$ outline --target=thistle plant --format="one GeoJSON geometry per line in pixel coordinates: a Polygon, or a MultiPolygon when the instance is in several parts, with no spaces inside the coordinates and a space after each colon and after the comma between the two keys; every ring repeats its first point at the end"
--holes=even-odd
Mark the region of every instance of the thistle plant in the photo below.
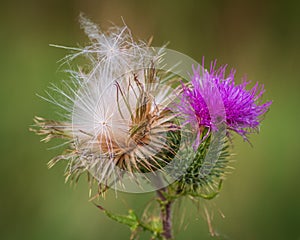
{"type": "Polygon", "coordinates": [[[216,68],[216,61],[212,62],[209,70],[204,69],[204,60],[201,65],[182,54],[170,50],[165,47],[157,48],[151,46],[151,41],[135,40],[129,28],[125,25],[121,27],[113,26],[105,32],[81,14],[80,19],[81,26],[92,43],[84,47],[66,47],[54,45],[72,51],[61,61],[71,67],[75,58],[82,57],[87,59],[87,65],[67,71],[71,79],[62,81],[61,86],[51,85],[42,98],[62,109],[59,120],[50,120],[39,117],[34,118],[35,125],[30,129],[43,137],[42,141],[47,142],[55,138],[63,139],[65,148],[61,155],[55,157],[47,164],[50,168],[60,161],[67,161],[66,179],[77,181],[82,174],[87,174],[91,190],[96,186],[97,190],[91,199],[100,198],[110,189],[134,193],[156,191],[155,201],[159,214],[154,211],[145,213],[141,218],[131,208],[127,215],[118,215],[99,205],[95,205],[111,219],[129,226],[132,233],[131,239],[137,238],[140,231],[147,231],[151,233],[151,239],[173,239],[172,208],[175,202],[184,197],[210,200],[219,194],[224,179],[231,168],[231,156],[230,149],[232,133],[237,133],[247,141],[250,133],[258,132],[263,117],[271,105],[271,101],[263,103],[261,99],[265,88],[257,83],[249,90],[245,89],[249,83],[244,79],[241,84],[235,84],[234,69],[226,75],[226,66],[216,68]],[[188,63],[188,69],[179,63],[188,63]]]}

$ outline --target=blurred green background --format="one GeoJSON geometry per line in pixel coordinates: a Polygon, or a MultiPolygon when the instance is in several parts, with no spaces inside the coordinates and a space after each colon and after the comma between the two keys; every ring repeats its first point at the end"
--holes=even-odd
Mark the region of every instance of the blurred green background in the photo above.
{"type": "MultiPolygon", "coordinates": [[[[38,137],[28,131],[28,127],[32,122],[33,116],[54,117],[54,108],[34,94],[43,92],[51,82],[57,83],[66,75],[57,70],[60,65],[56,62],[68,52],[48,46],[52,43],[70,46],[83,45],[88,41],[79,27],[78,20],[79,11],[84,13],[105,28],[112,22],[122,24],[121,15],[137,37],[146,39],[153,34],[155,47],[170,41],[169,47],[192,57],[199,62],[204,55],[207,62],[217,58],[219,64],[226,64],[237,69],[237,79],[246,74],[250,80],[263,82],[267,91],[264,98],[275,101],[263,124],[260,135],[251,136],[252,147],[236,136],[234,172],[229,176],[219,197],[211,203],[210,209],[215,211],[213,223],[215,230],[221,236],[216,239],[242,239],[246,240],[261,239],[300,239],[300,188],[299,179],[300,163],[299,126],[299,80],[300,6],[297,1],[269,1],[209,0],[205,1],[187,0],[183,1],[91,0],[43,0],[15,1],[0,2],[0,70],[1,75],[0,102],[2,111],[0,120],[1,124],[0,223],[0,239],[44,239],[75,240],[128,239],[129,233],[126,227],[114,222],[107,218],[88,201],[87,182],[83,179],[76,188],[64,183],[64,165],[60,164],[50,171],[45,165],[49,159],[57,154],[58,150],[45,150],[52,145],[41,144],[38,137]],[[218,213],[219,209],[225,214],[225,220],[218,213]]],[[[177,239],[211,239],[203,213],[190,204],[184,203],[183,207],[190,216],[184,225],[176,231],[177,239]]],[[[119,193],[117,199],[112,192],[106,201],[100,201],[104,206],[124,214],[128,207],[134,207],[141,211],[152,194],[137,195],[119,193]]],[[[180,211],[175,216],[177,223],[182,216],[180,211]]]]}

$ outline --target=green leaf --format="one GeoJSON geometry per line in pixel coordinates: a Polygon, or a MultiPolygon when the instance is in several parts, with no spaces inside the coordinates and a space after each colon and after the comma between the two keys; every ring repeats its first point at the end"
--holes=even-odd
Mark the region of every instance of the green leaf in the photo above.
{"type": "Polygon", "coordinates": [[[109,211],[108,211],[101,206],[99,205],[95,205],[101,210],[111,219],[122,224],[128,225],[130,227],[131,231],[135,231],[139,226],[139,221],[137,216],[134,212],[134,211],[130,209],[128,213],[128,215],[118,215],[113,213],[109,211]]]}

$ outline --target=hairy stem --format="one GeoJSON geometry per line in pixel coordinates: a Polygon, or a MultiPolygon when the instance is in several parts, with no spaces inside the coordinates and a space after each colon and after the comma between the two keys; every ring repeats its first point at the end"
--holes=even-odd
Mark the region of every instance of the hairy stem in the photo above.
{"type": "Polygon", "coordinates": [[[157,190],[157,194],[159,198],[160,210],[161,217],[162,221],[163,230],[162,235],[163,236],[165,240],[169,240],[173,239],[172,232],[172,205],[173,201],[166,198],[163,193],[167,191],[166,190],[164,187],[163,189],[157,190]]]}

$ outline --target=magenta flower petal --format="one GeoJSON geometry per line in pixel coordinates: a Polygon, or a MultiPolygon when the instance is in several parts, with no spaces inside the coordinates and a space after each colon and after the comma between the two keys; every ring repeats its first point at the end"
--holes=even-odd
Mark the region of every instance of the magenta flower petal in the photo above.
{"type": "Polygon", "coordinates": [[[224,121],[226,122],[227,128],[234,131],[245,138],[247,138],[247,134],[258,130],[260,124],[263,116],[268,110],[272,102],[270,101],[262,104],[261,97],[265,91],[264,86],[257,83],[248,91],[246,88],[250,82],[243,80],[241,84],[235,84],[234,77],[236,71],[232,69],[228,75],[225,74],[227,65],[223,66],[216,70],[215,67],[216,61],[212,62],[209,72],[205,70],[200,71],[200,67],[196,69],[193,69],[193,73],[190,84],[182,84],[182,93],[178,107],[179,111],[184,117],[186,122],[199,129],[207,128],[210,130],[214,130],[217,116],[222,116],[222,110],[225,111],[224,116],[224,121]]]}

